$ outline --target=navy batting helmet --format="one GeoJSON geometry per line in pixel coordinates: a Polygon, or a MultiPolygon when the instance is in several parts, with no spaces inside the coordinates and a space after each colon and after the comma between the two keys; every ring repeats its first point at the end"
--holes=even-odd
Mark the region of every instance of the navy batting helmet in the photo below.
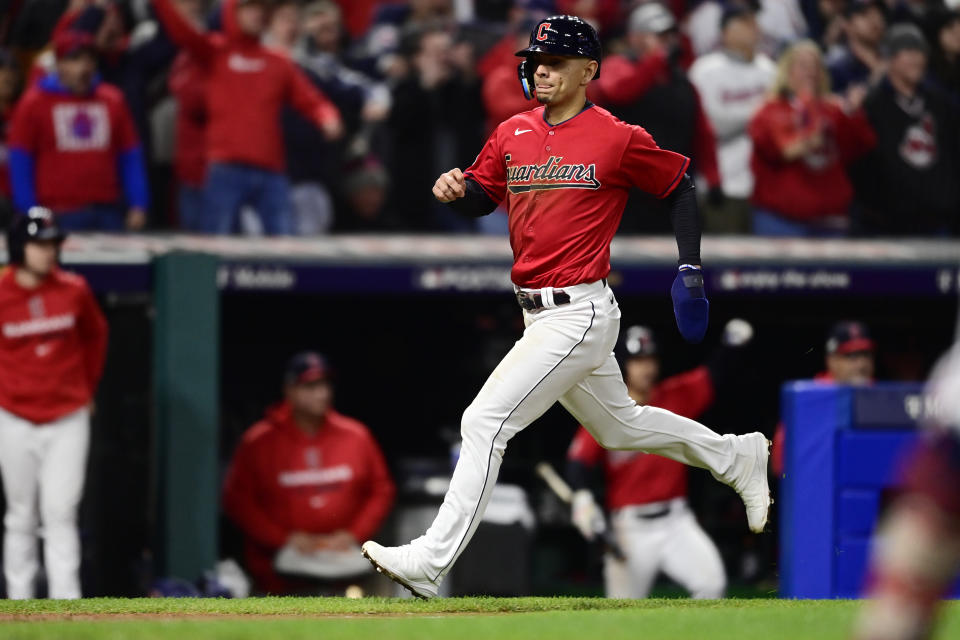
{"type": "Polygon", "coordinates": [[[630,358],[636,357],[655,356],[658,352],[657,346],[652,331],[647,327],[638,325],[634,325],[621,332],[620,338],[615,348],[615,354],[621,364],[630,358]]]}
{"type": "Polygon", "coordinates": [[[24,245],[28,242],[35,241],[40,242],[49,241],[62,242],[67,234],[57,225],[53,212],[44,207],[31,207],[26,215],[17,217],[11,224],[7,232],[7,239],[8,261],[12,264],[23,264],[24,258],[24,245]]]}
{"type": "Polygon", "coordinates": [[[542,19],[531,31],[528,47],[514,54],[525,58],[518,67],[518,74],[525,96],[529,99],[534,98],[533,65],[528,63],[528,57],[539,52],[565,56],[590,58],[599,64],[594,79],[600,76],[600,65],[602,56],[599,38],[595,29],[584,20],[576,16],[566,15],[558,15],[542,19]]]}

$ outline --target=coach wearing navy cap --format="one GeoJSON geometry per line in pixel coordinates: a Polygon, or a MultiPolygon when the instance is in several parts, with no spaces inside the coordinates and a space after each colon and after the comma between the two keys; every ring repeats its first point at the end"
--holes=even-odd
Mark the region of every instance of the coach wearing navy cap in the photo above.
{"type": "Polygon", "coordinates": [[[338,554],[360,558],[358,542],[374,535],[392,507],[395,489],[379,446],[366,426],[332,409],[331,369],[322,354],[302,351],[289,360],[283,376],[284,400],[268,410],[264,418],[246,432],[237,448],[226,477],[223,496],[225,512],[243,532],[245,540],[245,564],[259,592],[273,594],[324,593],[318,582],[305,576],[328,576],[336,572],[330,567],[308,570],[319,561],[333,562],[338,554]],[[304,559],[303,570],[287,571],[290,575],[281,575],[275,568],[275,558],[282,549],[304,559]]]}
{"type": "MultiPolygon", "coordinates": [[[[875,370],[875,356],[876,346],[865,323],[853,320],[844,320],[833,325],[828,334],[825,349],[825,359],[826,369],[814,376],[814,380],[826,384],[865,386],[873,383],[875,370]]],[[[785,426],[782,422],[777,425],[771,456],[771,467],[775,475],[779,476],[783,473],[785,441],[785,426]]]]}
{"type": "Polygon", "coordinates": [[[865,324],[858,321],[840,321],[831,328],[826,344],[826,370],[815,377],[816,380],[840,384],[865,385],[873,381],[875,365],[875,345],[865,324]]]}

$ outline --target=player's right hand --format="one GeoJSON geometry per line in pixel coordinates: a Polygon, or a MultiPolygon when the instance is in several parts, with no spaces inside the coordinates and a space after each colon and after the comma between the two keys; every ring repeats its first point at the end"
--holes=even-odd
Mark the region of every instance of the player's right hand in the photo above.
{"type": "Polygon", "coordinates": [[[433,194],[438,201],[442,203],[448,203],[464,196],[466,191],[465,184],[465,179],[462,172],[459,168],[455,168],[442,174],[436,181],[432,190],[433,194]]]}
{"type": "Polygon", "coordinates": [[[571,520],[574,525],[587,540],[592,540],[598,535],[602,535],[606,530],[606,524],[602,510],[594,499],[592,493],[586,489],[581,489],[574,492],[571,501],[571,520]]]}

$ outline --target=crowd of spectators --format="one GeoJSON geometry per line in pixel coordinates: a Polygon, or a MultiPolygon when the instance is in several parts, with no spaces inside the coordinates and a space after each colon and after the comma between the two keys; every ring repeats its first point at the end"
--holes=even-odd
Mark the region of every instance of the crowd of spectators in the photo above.
{"type": "MultiPolygon", "coordinates": [[[[603,74],[587,94],[594,103],[650,131],[660,145],[692,157],[707,232],[791,236],[956,236],[960,231],[960,130],[960,1],[943,0],[282,0],[0,0],[0,223],[36,204],[51,207],[67,228],[98,230],[176,229],[193,232],[315,235],[333,232],[507,232],[502,211],[480,220],[461,218],[433,200],[430,188],[439,172],[469,164],[494,126],[514,113],[537,106],[519,90],[514,52],[525,46],[531,26],[551,13],[576,13],[597,26],[604,45],[603,74]]],[[[656,202],[635,194],[625,214],[622,232],[655,233],[670,229],[656,202]]]]}

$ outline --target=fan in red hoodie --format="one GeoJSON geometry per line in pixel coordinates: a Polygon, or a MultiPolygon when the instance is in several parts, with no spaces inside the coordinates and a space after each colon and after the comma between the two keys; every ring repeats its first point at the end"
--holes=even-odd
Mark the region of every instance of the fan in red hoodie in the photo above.
{"type": "Polygon", "coordinates": [[[801,41],[788,49],[781,58],[773,96],[757,111],[747,128],[753,142],[751,166],[756,181],[752,197],[754,234],[772,236],[836,236],[845,233],[849,225],[848,212],[853,196],[853,188],[846,172],[847,165],[876,145],[876,136],[859,105],[863,94],[854,93],[846,104],[828,94],[829,82],[818,46],[811,41],[801,41]]]}
{"type": "Polygon", "coordinates": [[[329,370],[322,356],[311,351],[295,355],[288,364],[285,377],[285,401],[269,410],[265,418],[249,429],[238,446],[226,477],[223,496],[225,511],[244,533],[246,565],[260,591],[273,594],[298,593],[312,589],[309,581],[279,575],[274,568],[276,552],[286,545],[305,555],[321,550],[352,553],[360,559],[359,542],[376,532],[391,508],[396,490],[376,441],[364,425],[333,410],[329,370]]]}
{"type": "MultiPolygon", "coordinates": [[[[580,426],[568,450],[567,477],[575,491],[572,503],[572,521],[586,538],[591,539],[605,530],[606,524],[588,486],[590,469],[602,464],[605,478],[606,498],[614,536],[623,554],[624,558],[605,557],[604,576],[606,597],[614,598],[646,598],[661,571],[681,585],[695,598],[723,598],[726,585],[724,566],[716,546],[700,526],[687,503],[687,469],[682,463],[661,456],[635,451],[609,451],[601,447],[585,428],[580,426]]],[[[740,378],[735,374],[744,364],[745,347],[752,339],[753,329],[745,320],[733,319],[725,327],[722,345],[707,364],[659,382],[659,354],[651,332],[647,327],[633,326],[623,332],[617,351],[631,399],[637,403],[666,409],[688,418],[697,419],[714,403],[719,387],[740,378]]]]}
{"type": "Polygon", "coordinates": [[[77,527],[77,513],[83,489],[90,432],[90,404],[102,371],[106,353],[107,324],[84,278],[57,268],[58,249],[64,237],[50,210],[36,207],[13,222],[7,236],[10,266],[0,272],[0,461],[6,505],[3,567],[8,597],[14,599],[35,598],[35,582],[39,570],[38,533],[42,528],[48,592],[50,598],[80,598],[79,574],[81,550],[77,527]]]}
{"type": "Polygon", "coordinates": [[[312,121],[332,140],[342,134],[342,122],[336,107],[319,92],[287,56],[263,47],[259,39],[266,25],[267,8],[262,0],[225,0],[222,7],[223,33],[206,34],[199,32],[170,0],[151,0],[154,10],[173,41],[188,50],[205,72],[207,118],[206,147],[209,166],[206,188],[207,217],[204,230],[211,233],[231,233],[235,229],[240,208],[247,203],[257,211],[268,234],[290,234],[293,229],[289,184],[284,174],[285,158],[280,120],[282,108],[288,104],[312,121]]]}
{"type": "Polygon", "coordinates": [[[89,33],[63,30],[55,38],[56,69],[27,90],[14,111],[9,130],[10,170],[14,201],[19,212],[40,205],[54,210],[62,227],[74,230],[105,230],[140,229],[145,225],[148,193],[143,154],[127,104],[119,88],[99,81],[95,41],[89,33]]]}

